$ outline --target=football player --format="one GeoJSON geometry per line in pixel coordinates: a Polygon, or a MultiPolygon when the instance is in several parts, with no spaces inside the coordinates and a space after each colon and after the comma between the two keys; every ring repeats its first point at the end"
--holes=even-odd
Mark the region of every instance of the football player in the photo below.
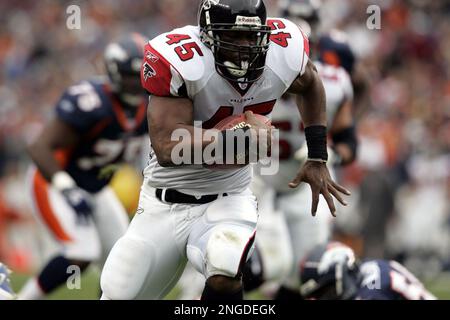
{"type": "Polygon", "coordinates": [[[315,53],[315,59],[327,64],[342,67],[347,71],[350,76],[354,90],[354,109],[355,117],[358,118],[364,113],[369,106],[369,91],[370,83],[367,70],[364,66],[357,58],[350,44],[349,36],[341,30],[335,28],[324,32],[321,23],[321,0],[281,0],[279,6],[281,15],[300,25],[309,38],[312,49],[315,53]]]}
{"type": "Polygon", "coordinates": [[[90,263],[96,261],[102,263],[115,242],[126,230],[129,220],[125,210],[108,184],[114,171],[121,162],[132,162],[138,158],[140,148],[147,137],[147,123],[146,119],[147,95],[140,85],[140,67],[143,57],[144,36],[134,34],[119,41],[109,44],[104,51],[104,58],[108,77],[87,80],[70,87],[64,92],[55,109],[55,116],[46,125],[43,131],[29,147],[29,153],[35,165],[29,175],[32,198],[36,216],[48,229],[60,245],[59,253],[50,260],[36,277],[29,280],[19,294],[20,299],[40,299],[65,282],[72,273],[69,268],[75,266],[81,271],[85,270],[90,263]]]}
{"type": "Polygon", "coordinates": [[[16,295],[12,289],[10,285],[10,279],[9,277],[11,272],[4,264],[0,262],[0,300],[12,300],[16,299],[16,295]]]}
{"type": "MultiPolygon", "coordinates": [[[[258,229],[257,248],[258,254],[251,258],[250,265],[246,267],[244,279],[246,290],[250,291],[258,287],[265,281],[281,281],[282,285],[275,298],[288,299],[298,296],[298,277],[297,266],[307,252],[317,245],[329,241],[331,230],[331,219],[326,213],[327,207],[319,203],[317,219],[310,219],[309,214],[311,192],[307,185],[303,185],[294,190],[287,187],[287,183],[298,167],[308,157],[302,118],[293,116],[296,105],[293,95],[285,95],[274,108],[272,125],[280,130],[280,170],[276,176],[257,175],[252,187],[257,197],[262,218],[258,229]]],[[[329,37],[320,45],[313,47],[312,56],[319,60],[314,63],[323,82],[327,98],[326,107],[329,130],[329,136],[333,143],[328,152],[330,171],[334,177],[333,167],[347,165],[355,159],[357,151],[357,141],[353,113],[353,89],[349,73],[353,67],[354,59],[351,51],[337,50],[342,44],[329,37]],[[341,58],[345,68],[328,63],[321,57],[328,51],[332,51],[341,58]]],[[[316,1],[293,1],[282,11],[291,19],[298,22],[297,15],[302,14],[306,19],[299,25],[306,26],[309,33],[316,32],[318,17],[316,1]]]]}
{"type": "Polygon", "coordinates": [[[251,165],[218,170],[204,167],[209,161],[199,153],[195,153],[196,149],[205,150],[211,143],[210,134],[221,135],[213,127],[226,117],[246,113],[246,126],[237,130],[251,132],[252,143],[267,135],[272,128],[257,118],[254,113],[270,116],[276,101],[287,91],[298,97],[298,109],[302,115],[309,152],[307,161],[290,183],[291,189],[303,182],[309,183],[313,191],[311,211],[316,213],[320,193],[324,196],[333,215],[335,211],[333,196],[343,204],[342,194],[349,195],[348,191],[331,180],[327,166],[325,89],[309,56],[308,40],[297,25],[285,19],[268,19],[264,2],[260,0],[204,0],[199,6],[199,26],[186,26],[158,36],[146,45],[141,77],[143,86],[151,94],[148,111],[149,124],[152,147],[150,163],[146,169],[138,211],[126,233],[114,246],[105,264],[101,277],[102,299],[163,298],[175,285],[189,260],[206,279],[202,300],[239,300],[243,298],[241,278],[242,269],[253,247],[258,216],[255,198],[249,189],[251,178],[251,165]],[[193,138],[187,145],[188,160],[179,164],[172,156],[181,142],[171,137],[175,130],[189,133],[193,138]],[[201,158],[197,166],[188,161],[192,158],[201,158]]]}
{"type": "Polygon", "coordinates": [[[300,290],[303,297],[307,299],[330,300],[436,300],[435,296],[428,291],[420,281],[403,266],[395,261],[379,260],[368,260],[360,262],[356,257],[352,249],[346,245],[336,242],[318,246],[311,251],[301,265],[301,281],[300,290]]]}

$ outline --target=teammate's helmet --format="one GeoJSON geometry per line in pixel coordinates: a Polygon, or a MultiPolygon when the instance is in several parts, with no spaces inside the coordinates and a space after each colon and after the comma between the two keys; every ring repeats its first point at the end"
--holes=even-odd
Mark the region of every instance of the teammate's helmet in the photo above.
{"type": "Polygon", "coordinates": [[[331,32],[320,37],[318,42],[317,49],[319,57],[318,56],[319,61],[324,63],[343,67],[350,75],[352,74],[356,58],[350,46],[347,36],[343,32],[336,30],[332,30],[331,32]]]}
{"type": "Polygon", "coordinates": [[[316,29],[318,24],[320,20],[319,12],[321,1],[319,0],[282,0],[279,4],[279,8],[281,16],[291,20],[295,23],[299,25],[309,38],[316,33],[316,29]]]}
{"type": "Polygon", "coordinates": [[[104,52],[104,59],[108,76],[109,76],[114,92],[118,94],[123,101],[129,105],[136,106],[142,102],[142,98],[144,91],[141,86],[140,79],[140,70],[143,58],[143,50],[146,40],[141,34],[134,33],[123,38],[116,42],[110,43],[106,48],[104,52]]]}
{"type": "Polygon", "coordinates": [[[333,242],[326,245],[320,245],[313,249],[302,263],[300,273],[301,284],[300,291],[303,297],[307,299],[336,300],[348,300],[353,298],[356,294],[358,286],[360,282],[359,269],[359,264],[356,259],[353,250],[343,244],[337,242],[333,242]]]}
{"type": "Polygon", "coordinates": [[[262,0],[203,0],[199,9],[199,23],[202,42],[211,49],[214,55],[217,72],[223,77],[231,81],[243,83],[249,83],[257,81],[261,76],[264,70],[267,52],[269,48],[269,38],[271,30],[266,24],[267,14],[265,5],[262,0]]]}

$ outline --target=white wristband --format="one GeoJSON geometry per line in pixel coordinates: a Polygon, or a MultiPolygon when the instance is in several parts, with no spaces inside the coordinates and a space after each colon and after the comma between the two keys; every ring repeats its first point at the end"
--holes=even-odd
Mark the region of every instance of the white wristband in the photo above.
{"type": "Polygon", "coordinates": [[[53,175],[51,182],[53,187],[54,187],[58,190],[62,190],[75,187],[76,185],[75,181],[73,179],[67,172],[63,171],[59,171],[53,175]]]}
{"type": "Polygon", "coordinates": [[[307,158],[307,161],[316,162],[322,163],[325,164],[327,163],[327,160],[312,158],[307,158]]]}

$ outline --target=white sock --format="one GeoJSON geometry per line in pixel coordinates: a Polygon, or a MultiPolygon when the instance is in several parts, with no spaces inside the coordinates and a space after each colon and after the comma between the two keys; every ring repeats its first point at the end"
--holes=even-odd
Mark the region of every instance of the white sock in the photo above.
{"type": "Polygon", "coordinates": [[[33,277],[33,278],[29,279],[25,285],[23,286],[18,295],[18,299],[21,300],[40,300],[44,298],[45,294],[40,287],[38,283],[37,278],[33,277]]]}

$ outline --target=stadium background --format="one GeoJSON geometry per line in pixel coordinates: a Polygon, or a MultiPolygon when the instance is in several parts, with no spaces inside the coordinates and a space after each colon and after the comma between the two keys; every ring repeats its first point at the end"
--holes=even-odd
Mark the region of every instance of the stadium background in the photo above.
{"type": "MultiPolygon", "coordinates": [[[[353,190],[350,208],[339,212],[335,237],[351,245],[362,257],[379,258],[395,258],[402,262],[422,280],[440,298],[450,299],[450,18],[450,6],[447,1],[403,0],[370,1],[356,0],[324,0],[321,14],[324,30],[336,27],[348,32],[352,45],[369,80],[370,88],[368,95],[359,99],[357,111],[360,151],[357,163],[339,173],[342,183],[353,190]],[[382,8],[381,30],[369,30],[365,24],[369,16],[365,11],[370,4],[377,4],[382,8]]],[[[197,0],[154,0],[38,1],[6,1],[0,3],[0,258],[14,270],[13,285],[17,290],[29,275],[37,270],[45,257],[51,254],[52,240],[43,234],[32,218],[26,193],[25,176],[30,161],[23,148],[38,132],[64,88],[78,81],[103,72],[101,57],[104,46],[124,33],[137,31],[151,37],[179,26],[196,23],[197,0]],[[81,7],[81,30],[70,30],[66,27],[67,7],[75,3],[81,7]]],[[[140,183],[140,174],[130,167],[124,167],[112,183],[132,215],[140,183]]],[[[82,290],[69,291],[63,288],[50,297],[60,299],[96,299],[98,294],[98,269],[91,268],[82,281],[82,290]]],[[[277,15],[277,0],[265,0],[273,17],[277,15]]]]}

